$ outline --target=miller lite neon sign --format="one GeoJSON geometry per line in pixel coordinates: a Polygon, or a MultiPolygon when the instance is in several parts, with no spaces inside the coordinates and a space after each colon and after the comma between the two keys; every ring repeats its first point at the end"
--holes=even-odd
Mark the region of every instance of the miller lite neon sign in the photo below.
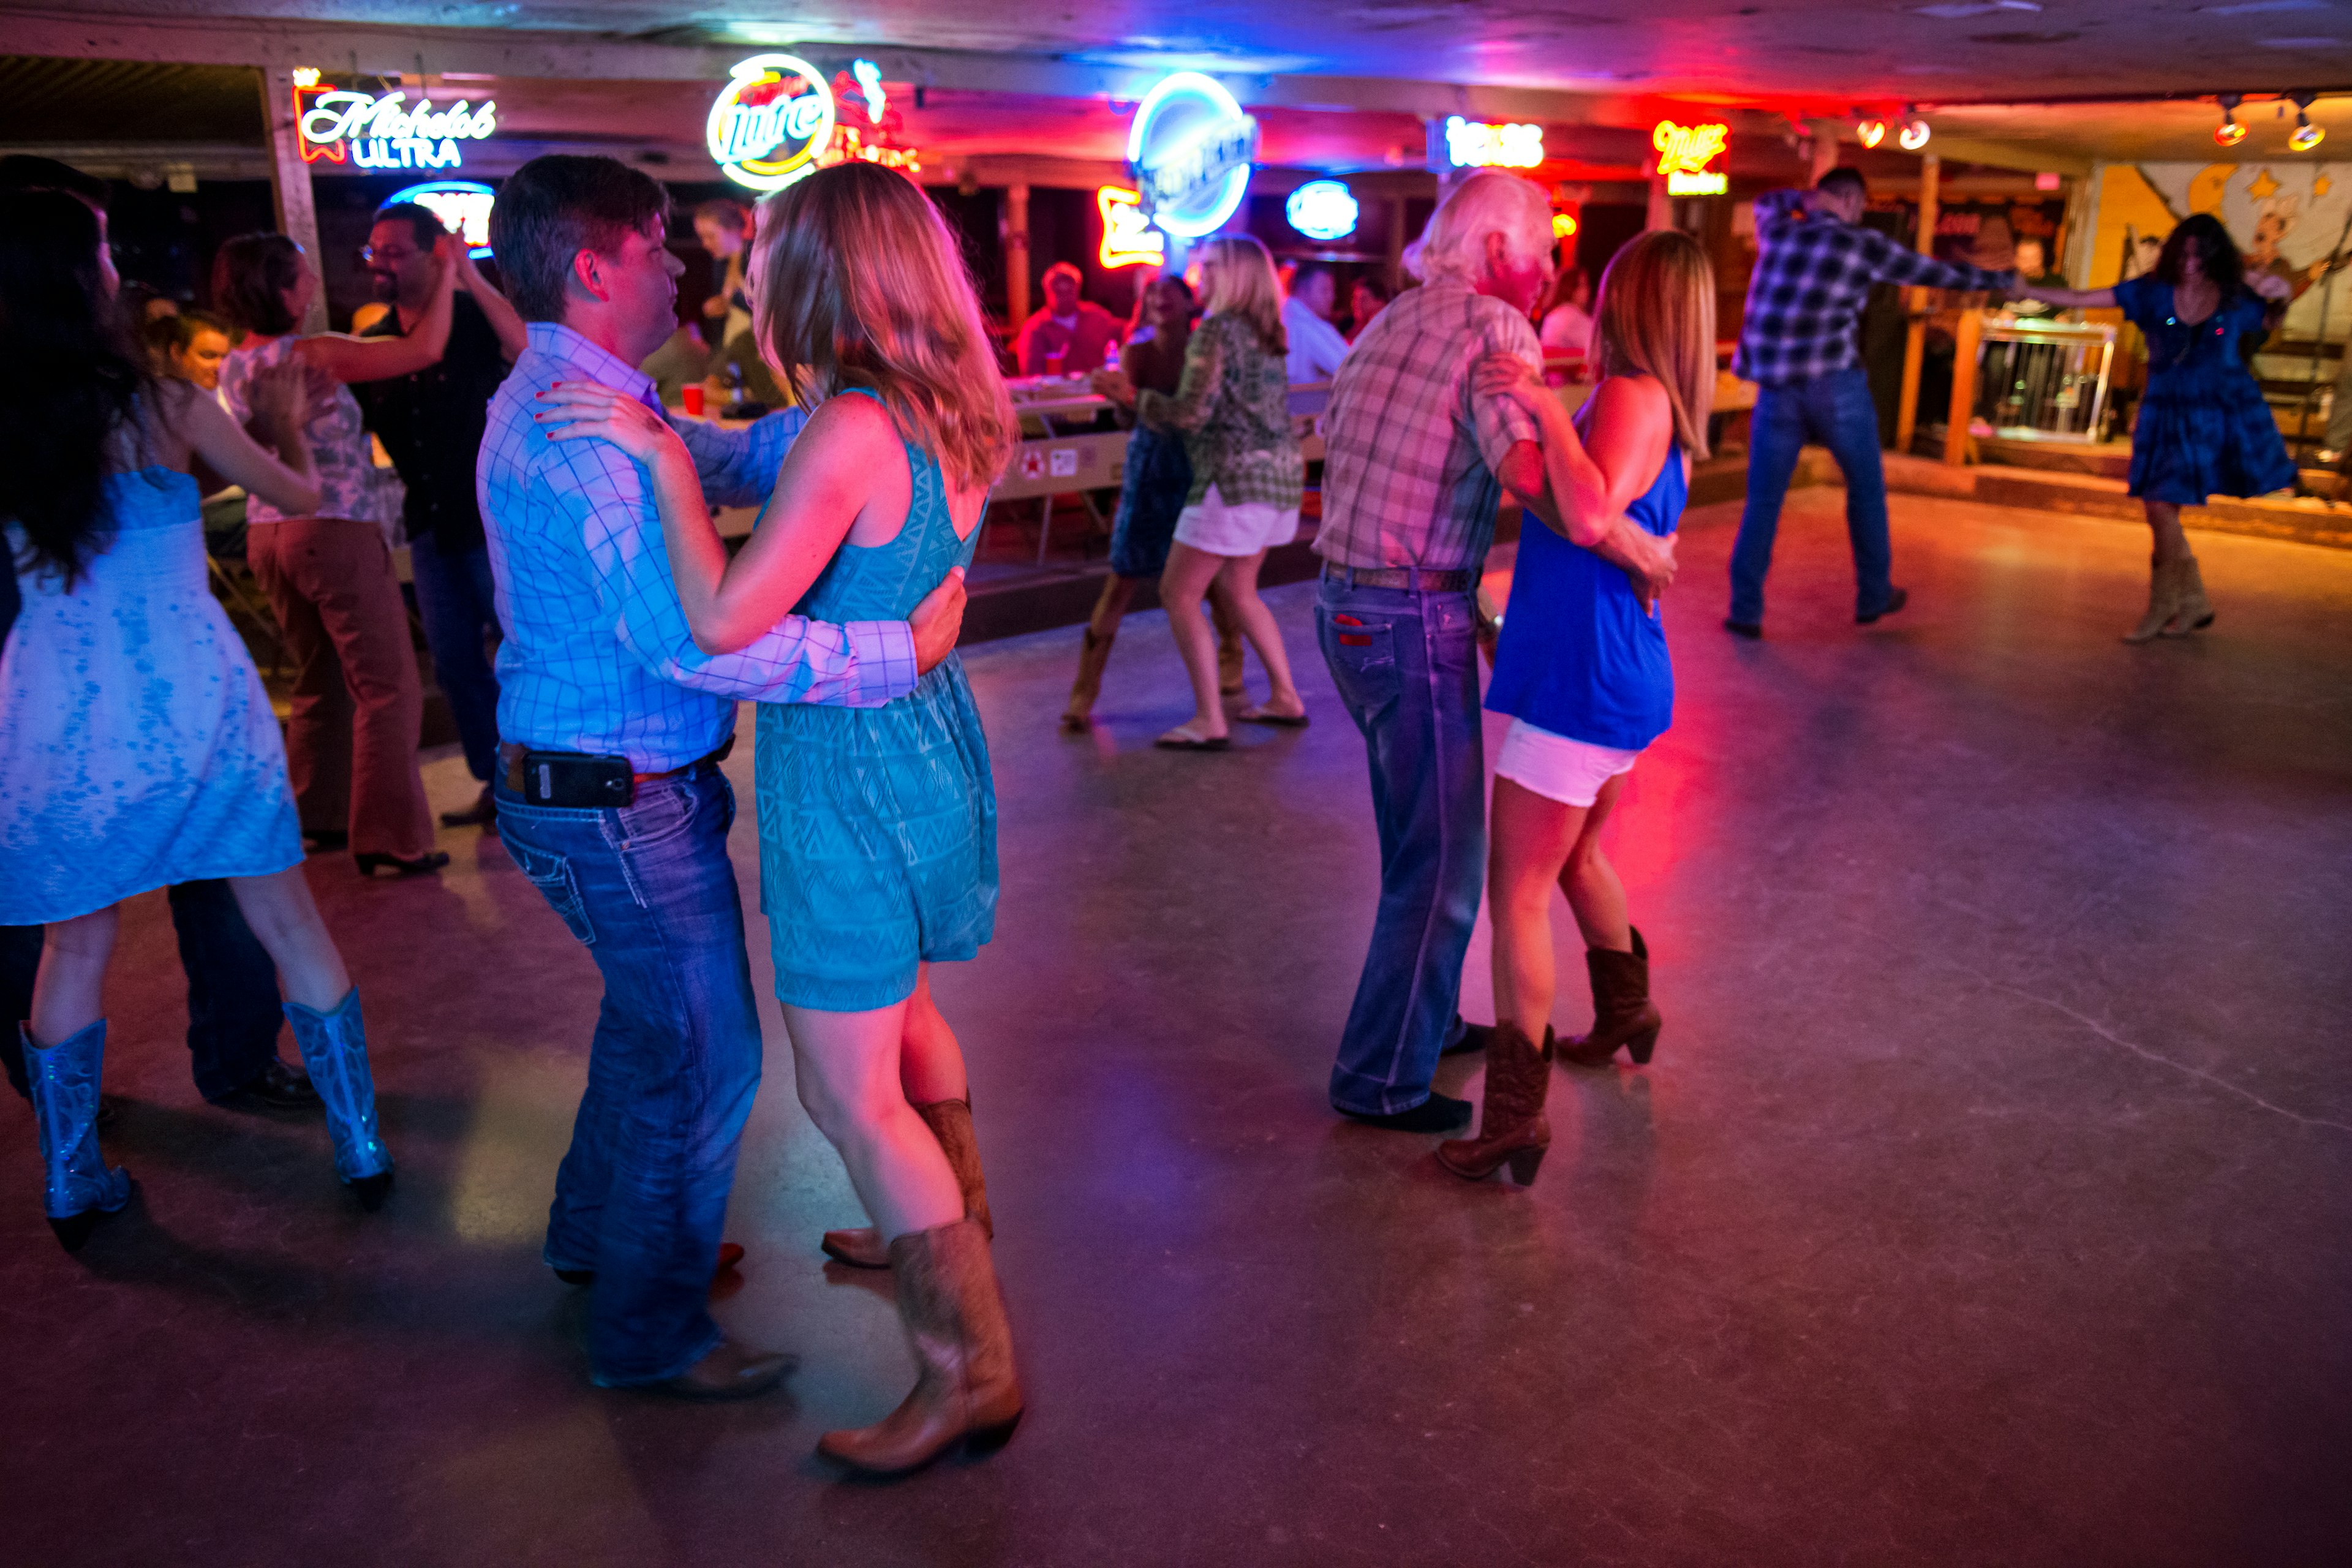
{"type": "Polygon", "coordinates": [[[1657,153],[1657,172],[1666,179],[1669,196],[1721,195],[1727,192],[1727,175],[1720,171],[1708,171],[1706,165],[1726,152],[1729,127],[1719,122],[1685,127],[1663,119],[1654,129],[1653,144],[1657,153]]]}
{"type": "Polygon", "coordinates": [[[728,178],[751,190],[778,191],[815,171],[832,143],[836,117],[835,99],[827,81],[813,66],[796,57],[779,53],[755,56],[737,63],[713,103],[707,121],[707,150],[728,178]]]}

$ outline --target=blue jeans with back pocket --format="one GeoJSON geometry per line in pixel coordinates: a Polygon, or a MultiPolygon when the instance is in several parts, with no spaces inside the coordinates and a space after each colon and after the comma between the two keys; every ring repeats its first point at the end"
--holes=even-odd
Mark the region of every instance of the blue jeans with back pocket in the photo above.
{"type": "Polygon", "coordinates": [[[1485,871],[1484,764],[1473,595],[1351,586],[1328,574],[1321,583],[1316,616],[1318,640],[1341,699],[1365,738],[1381,863],[1381,896],[1368,958],[1347,1022],[1330,1083],[1330,1102],[1342,1111],[1387,1115],[1426,1101],[1440,1053],[1454,1017],[1463,966],[1479,906],[1485,871]]]}
{"type": "Polygon", "coordinates": [[[661,1382],[690,1367],[721,1339],[706,1306],[743,1127],[761,1078],[761,1039],[745,950],[742,909],[726,839],[735,814],[733,790],[714,764],[682,777],[643,785],[628,808],[559,809],[530,805],[499,785],[499,831],[511,857],[598,963],[605,986],[572,1143],[559,1169],[544,1256],[551,1267],[595,1272],[590,1333],[591,1373],[601,1386],[661,1382]]]}
{"type": "Polygon", "coordinates": [[[1847,522],[1857,582],[1856,614],[1868,616],[1884,611],[1892,595],[1888,506],[1876,409],[1864,370],[1853,368],[1782,386],[1761,386],[1750,421],[1750,448],[1746,502],[1730,563],[1730,620],[1760,626],[1764,612],[1764,588],[1784,499],[1804,445],[1810,440],[1827,447],[1845,479],[1847,522]]]}

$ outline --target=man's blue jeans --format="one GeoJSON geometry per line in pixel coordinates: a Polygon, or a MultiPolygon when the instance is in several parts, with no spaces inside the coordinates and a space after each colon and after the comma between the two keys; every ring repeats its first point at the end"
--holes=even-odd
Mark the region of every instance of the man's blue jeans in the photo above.
{"type": "Polygon", "coordinates": [[[1856,614],[1868,616],[1884,611],[1891,596],[1891,542],[1877,414],[1864,370],[1854,368],[1782,386],[1760,386],[1751,418],[1746,505],[1731,559],[1730,620],[1760,625],[1764,610],[1763,583],[1769,568],[1783,500],[1803,447],[1810,441],[1827,447],[1845,478],[1847,521],[1857,579],[1856,614]]]}
{"type": "Polygon", "coordinates": [[[1367,963],[1347,1022],[1330,1083],[1330,1101],[1342,1111],[1383,1115],[1423,1103],[1455,1013],[1463,964],[1479,907],[1486,861],[1483,750],[1473,595],[1351,586],[1328,574],[1322,580],[1317,610],[1318,638],[1342,700],[1365,737],[1381,860],[1381,893],[1367,963]]]}
{"type": "Polygon", "coordinates": [[[454,552],[443,550],[428,534],[421,533],[409,542],[417,606],[439,686],[449,704],[470,773],[478,781],[490,782],[496,770],[498,746],[497,714],[499,689],[487,649],[488,636],[498,627],[494,580],[486,546],[454,552]]]}
{"type": "Polygon", "coordinates": [[[683,1372],[719,1342],[720,1331],[706,1308],[741,1133],[761,1078],[761,1041],[746,955],[741,906],[726,842],[735,812],[731,787],[713,764],[685,778],[642,785],[635,804],[623,809],[555,809],[529,805],[499,784],[499,832],[511,857],[596,960],[605,987],[572,1142],[559,1170],[544,1257],[552,1268],[594,1271],[589,1354],[594,1381],[604,1387],[658,1382],[683,1372]]]}

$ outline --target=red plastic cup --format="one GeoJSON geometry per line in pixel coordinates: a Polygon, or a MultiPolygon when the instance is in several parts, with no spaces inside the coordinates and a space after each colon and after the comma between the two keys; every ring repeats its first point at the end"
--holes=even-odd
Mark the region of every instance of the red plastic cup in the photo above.
{"type": "Polygon", "coordinates": [[[700,417],[704,412],[704,386],[696,383],[688,383],[681,388],[684,410],[688,416],[700,417]]]}

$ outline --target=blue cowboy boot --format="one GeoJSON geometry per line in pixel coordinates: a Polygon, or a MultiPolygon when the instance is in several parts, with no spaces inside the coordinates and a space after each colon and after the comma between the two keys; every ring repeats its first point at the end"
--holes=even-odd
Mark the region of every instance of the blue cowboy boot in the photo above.
{"type": "Polygon", "coordinates": [[[54,1047],[41,1047],[33,1039],[28,1026],[19,1025],[46,1181],[45,1207],[50,1226],[68,1253],[78,1252],[101,1217],[122,1210],[131,1194],[132,1182],[124,1169],[106,1167],[95,1131],[106,1026],[102,1018],[54,1047]]]}
{"type": "Polygon", "coordinates": [[[381,1207],[393,1183],[393,1164],[378,1131],[374,1091],[368,1059],[359,1000],[354,987],[331,1012],[323,1013],[289,1001],[283,1005],[310,1079],[325,1105],[337,1174],[371,1213],[381,1207]]]}

